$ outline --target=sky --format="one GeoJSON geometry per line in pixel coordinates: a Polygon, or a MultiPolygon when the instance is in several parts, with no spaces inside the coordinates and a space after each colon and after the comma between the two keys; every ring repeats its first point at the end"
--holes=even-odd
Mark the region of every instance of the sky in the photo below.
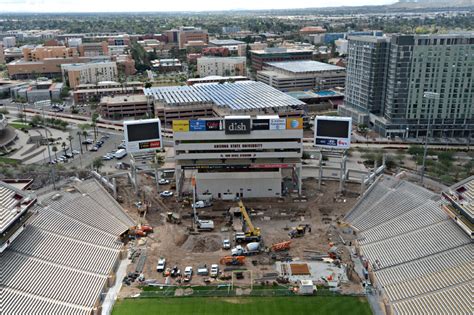
{"type": "Polygon", "coordinates": [[[397,0],[340,0],[332,2],[325,0],[240,0],[236,1],[222,0],[134,0],[26,0],[0,0],[0,13],[5,12],[131,12],[195,11],[233,10],[234,9],[277,9],[340,6],[379,5],[394,3],[397,0]]]}

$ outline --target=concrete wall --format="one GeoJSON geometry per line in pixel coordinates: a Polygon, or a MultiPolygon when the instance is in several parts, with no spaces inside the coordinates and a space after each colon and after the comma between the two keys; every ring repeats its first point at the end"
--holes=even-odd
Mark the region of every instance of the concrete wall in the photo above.
{"type": "Polygon", "coordinates": [[[281,186],[282,179],[281,172],[230,172],[208,173],[196,173],[196,186],[198,198],[201,199],[204,194],[211,193],[214,199],[233,199],[238,197],[242,191],[242,198],[281,197],[281,186]]]}

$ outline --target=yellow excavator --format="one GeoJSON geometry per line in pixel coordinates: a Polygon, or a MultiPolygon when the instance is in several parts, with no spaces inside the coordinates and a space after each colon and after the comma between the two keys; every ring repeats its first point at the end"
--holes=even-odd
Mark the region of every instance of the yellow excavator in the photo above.
{"type": "Polygon", "coordinates": [[[254,242],[260,242],[261,238],[261,233],[259,228],[254,226],[247,211],[243,202],[239,200],[238,204],[244,224],[242,224],[242,232],[235,232],[235,243],[254,242]]]}

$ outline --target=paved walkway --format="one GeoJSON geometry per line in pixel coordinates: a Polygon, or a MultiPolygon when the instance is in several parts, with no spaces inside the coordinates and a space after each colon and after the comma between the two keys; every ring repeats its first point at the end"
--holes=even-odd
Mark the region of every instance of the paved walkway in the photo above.
{"type": "Polygon", "coordinates": [[[122,281],[127,273],[127,267],[132,261],[128,259],[121,260],[121,262],[116,273],[116,280],[114,286],[109,289],[105,298],[102,304],[102,315],[108,315],[112,313],[113,306],[120,290],[122,286],[122,281]]]}

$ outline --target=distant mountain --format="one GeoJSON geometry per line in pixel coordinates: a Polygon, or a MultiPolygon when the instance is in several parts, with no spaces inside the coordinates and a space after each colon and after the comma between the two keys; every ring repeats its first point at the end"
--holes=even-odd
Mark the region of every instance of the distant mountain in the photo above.
{"type": "Polygon", "coordinates": [[[429,8],[452,7],[474,7],[473,0],[398,0],[400,1],[392,5],[392,7],[420,8],[429,8]]]}

